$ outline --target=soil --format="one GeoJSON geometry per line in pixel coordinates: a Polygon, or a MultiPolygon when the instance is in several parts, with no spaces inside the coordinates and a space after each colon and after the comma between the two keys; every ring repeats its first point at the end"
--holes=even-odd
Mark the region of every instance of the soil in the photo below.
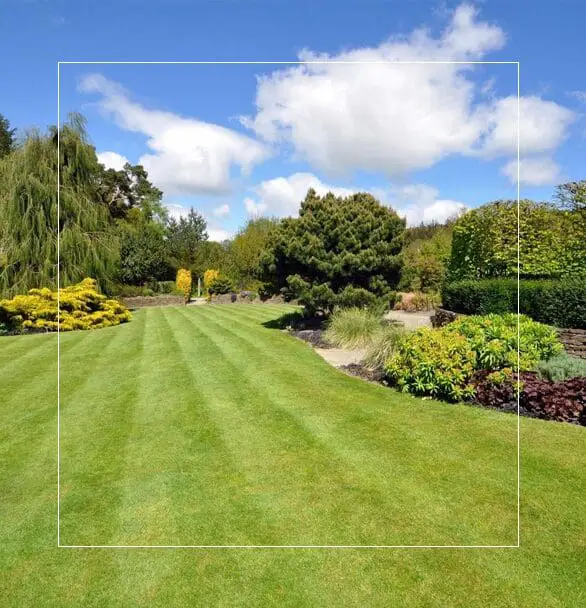
{"type": "Polygon", "coordinates": [[[369,369],[360,363],[353,363],[339,367],[339,369],[350,375],[361,378],[363,380],[380,384],[386,385],[383,372],[380,370],[373,370],[369,369]]]}
{"type": "Polygon", "coordinates": [[[317,348],[324,349],[332,347],[324,338],[324,329],[302,329],[300,330],[294,330],[289,332],[294,336],[302,340],[307,342],[313,346],[317,348]]]}

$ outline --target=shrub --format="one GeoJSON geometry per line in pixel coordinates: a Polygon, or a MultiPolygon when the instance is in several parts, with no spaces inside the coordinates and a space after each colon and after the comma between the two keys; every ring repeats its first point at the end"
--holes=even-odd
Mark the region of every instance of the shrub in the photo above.
{"type": "Polygon", "coordinates": [[[344,308],[362,308],[372,306],[377,302],[378,298],[375,294],[363,288],[348,285],[337,295],[336,302],[337,306],[344,308]]]}
{"type": "Polygon", "coordinates": [[[559,327],[586,328],[586,281],[576,278],[559,280],[521,280],[518,287],[516,279],[501,279],[467,280],[446,284],[442,290],[442,298],[444,307],[455,312],[466,314],[480,314],[517,312],[517,295],[519,291],[519,309],[522,314],[527,314],[535,320],[559,327]]]}
{"type": "Polygon", "coordinates": [[[584,218],[578,211],[562,211],[549,204],[520,200],[518,215],[517,201],[508,200],[491,203],[469,211],[455,222],[453,230],[451,255],[448,274],[451,280],[482,278],[516,277],[518,269],[518,246],[520,259],[520,274],[522,278],[549,278],[583,274],[586,263],[586,246],[584,218]],[[520,241],[518,233],[518,217],[520,221],[520,241]]]}
{"type": "Polygon", "coordinates": [[[540,378],[538,374],[531,372],[522,372],[517,382],[516,374],[512,374],[509,369],[509,374],[496,378],[486,371],[475,374],[474,381],[476,391],[475,400],[479,404],[510,411],[516,411],[518,397],[520,413],[540,418],[586,425],[586,378],[582,377],[555,382],[544,378],[540,378]]]}
{"type": "Polygon", "coordinates": [[[533,370],[539,361],[549,359],[563,350],[555,329],[532,320],[527,316],[510,314],[463,317],[442,328],[442,332],[463,335],[468,340],[477,357],[477,369],[497,370],[508,367],[516,368],[520,357],[520,370],[533,370]]]}
{"type": "Polygon", "coordinates": [[[192,285],[192,281],[191,272],[187,269],[181,268],[177,270],[176,285],[177,290],[181,292],[184,298],[185,304],[189,301],[191,294],[192,285]]]}
{"type": "Polygon", "coordinates": [[[548,359],[560,352],[562,348],[554,329],[536,322],[524,316],[519,317],[521,340],[518,339],[517,314],[475,316],[459,319],[444,327],[436,329],[424,328],[407,336],[396,353],[386,362],[385,371],[390,380],[400,388],[416,394],[425,394],[454,401],[473,396],[474,389],[471,379],[474,370],[484,370],[494,371],[516,368],[520,352],[520,370],[532,370],[541,359],[548,359]]]}
{"type": "Polygon", "coordinates": [[[229,293],[233,290],[233,286],[231,280],[227,277],[220,275],[218,275],[211,281],[208,288],[208,292],[211,294],[225,294],[229,293]]]}
{"type": "Polygon", "coordinates": [[[421,328],[407,336],[399,346],[397,352],[390,357],[385,365],[385,372],[390,381],[403,391],[419,395],[427,395],[450,401],[457,401],[473,395],[473,388],[469,381],[476,366],[476,355],[465,337],[454,333],[449,334],[442,329],[421,328]]]}
{"type": "Polygon", "coordinates": [[[176,283],[173,281],[158,281],[153,284],[152,288],[156,293],[163,294],[176,294],[181,293],[177,289],[176,283]]]}
{"type": "Polygon", "coordinates": [[[350,348],[360,348],[365,346],[370,342],[381,327],[380,317],[368,310],[356,308],[337,309],[330,317],[325,334],[325,339],[334,345],[339,347],[350,348]]]}
{"type": "Polygon", "coordinates": [[[558,382],[573,378],[582,377],[586,377],[586,360],[576,357],[571,356],[566,353],[562,353],[546,361],[541,361],[536,365],[536,370],[540,377],[556,382],[558,382]]]}
{"type": "Polygon", "coordinates": [[[220,274],[218,270],[213,269],[209,269],[204,272],[203,279],[203,283],[204,291],[209,292],[209,288],[211,284],[220,274]]]}
{"type": "Polygon", "coordinates": [[[386,361],[396,352],[406,336],[406,332],[403,327],[391,324],[386,324],[381,327],[379,331],[375,333],[364,357],[364,363],[367,368],[374,370],[382,370],[386,361]]]}
{"type": "Polygon", "coordinates": [[[394,309],[403,310],[409,312],[415,312],[431,310],[435,309],[440,303],[440,298],[437,292],[424,293],[420,292],[413,293],[409,293],[401,294],[400,299],[396,297],[396,301],[394,304],[394,309]]]}
{"type": "Polygon", "coordinates": [[[97,284],[94,279],[86,278],[80,283],[59,290],[59,315],[58,311],[58,293],[47,288],[29,290],[28,295],[19,295],[10,300],[0,300],[0,325],[14,332],[33,331],[63,331],[93,329],[116,325],[129,321],[132,316],[125,306],[116,300],[108,299],[97,291],[97,284]]]}
{"type": "Polygon", "coordinates": [[[118,297],[146,297],[155,295],[155,292],[151,288],[142,286],[129,285],[119,284],[112,289],[112,293],[118,297]]]}

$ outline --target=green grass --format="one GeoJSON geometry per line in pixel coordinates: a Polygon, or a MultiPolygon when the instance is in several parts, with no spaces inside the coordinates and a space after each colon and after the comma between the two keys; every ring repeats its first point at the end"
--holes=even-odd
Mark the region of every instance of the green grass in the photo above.
{"type": "Polygon", "coordinates": [[[326,331],[324,336],[328,342],[336,346],[351,349],[362,348],[370,344],[374,337],[381,329],[381,315],[369,310],[357,308],[337,309],[330,317],[326,331]]]}
{"type": "MultiPolygon", "coordinates": [[[[326,364],[304,343],[264,325],[287,309],[271,305],[143,309],[126,326],[61,335],[61,543],[70,545],[171,544],[516,544],[516,417],[507,414],[416,399],[346,376],[326,364]]],[[[521,549],[77,549],[56,547],[56,416],[56,335],[1,338],[0,544],[0,606],[440,606],[580,606],[586,601],[581,589],[586,524],[584,451],[586,433],[582,427],[522,419],[522,454],[521,549]]]]}

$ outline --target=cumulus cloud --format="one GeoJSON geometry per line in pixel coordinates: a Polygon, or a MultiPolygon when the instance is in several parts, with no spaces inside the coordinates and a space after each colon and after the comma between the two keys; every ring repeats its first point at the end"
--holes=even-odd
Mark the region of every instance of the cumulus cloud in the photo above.
{"type": "Polygon", "coordinates": [[[169,112],[148,109],[131,100],[126,90],[99,74],[92,74],[83,78],[78,89],[85,93],[96,93],[100,95],[99,105],[104,112],[113,116],[118,125],[123,129],[144,134],[148,137],[147,144],[152,152],[141,157],[138,162],[144,166],[153,182],[168,194],[218,194],[227,192],[230,188],[232,170],[236,168],[246,175],[257,164],[269,157],[268,149],[256,140],[231,129],[192,118],[185,118],[169,112]]]}
{"type": "Polygon", "coordinates": [[[254,188],[259,200],[245,198],[244,203],[247,213],[252,216],[258,216],[266,212],[278,217],[297,216],[300,204],[305,197],[308,189],[313,188],[319,196],[331,192],[338,196],[347,197],[359,191],[368,191],[382,203],[392,207],[401,217],[405,217],[408,225],[417,225],[421,223],[441,222],[460,214],[469,207],[464,202],[439,198],[439,190],[426,184],[418,184],[391,187],[385,190],[380,188],[368,189],[360,188],[354,189],[326,184],[313,174],[307,173],[297,173],[287,177],[280,177],[262,182],[254,188]]]}
{"type": "Polygon", "coordinates": [[[422,223],[427,224],[434,222],[442,223],[449,219],[459,216],[469,208],[465,203],[449,199],[441,199],[437,188],[424,184],[414,184],[392,188],[388,198],[390,204],[400,216],[406,218],[407,226],[415,226],[422,223]]]}
{"type": "Polygon", "coordinates": [[[217,207],[213,210],[213,214],[217,217],[223,217],[229,214],[230,210],[230,208],[228,204],[224,204],[217,207]]]}
{"type": "MultiPolygon", "coordinates": [[[[546,157],[536,157],[521,160],[519,170],[520,183],[525,185],[538,186],[552,185],[560,181],[560,171],[558,165],[553,159],[546,157]]],[[[513,159],[502,168],[503,174],[507,176],[512,182],[516,183],[518,174],[517,169],[517,160],[513,159]]]]}
{"type": "Polygon", "coordinates": [[[113,169],[118,171],[122,169],[129,160],[124,156],[112,151],[105,151],[97,154],[98,161],[106,167],[106,169],[113,169]]]}
{"type": "Polygon", "coordinates": [[[314,175],[310,173],[296,173],[287,177],[280,177],[264,181],[253,188],[258,198],[257,202],[251,198],[244,199],[244,204],[249,215],[257,215],[267,211],[278,217],[293,216],[297,215],[300,204],[305,197],[309,188],[313,188],[319,196],[331,192],[339,196],[348,196],[353,194],[356,190],[326,184],[314,175]]]}
{"type": "MultiPolygon", "coordinates": [[[[356,170],[379,171],[391,177],[430,167],[445,157],[458,154],[487,157],[509,155],[516,151],[517,118],[516,98],[496,99],[490,81],[482,82],[474,78],[471,65],[451,64],[400,64],[388,62],[407,61],[478,60],[505,45],[505,34],[499,27],[479,20],[477,11],[469,5],[462,5],[453,12],[451,21],[439,37],[433,37],[427,29],[418,29],[406,37],[394,37],[376,47],[356,49],[333,55],[302,51],[299,59],[309,61],[335,61],[339,63],[312,63],[279,70],[259,78],[256,97],[257,114],[242,119],[243,123],[267,142],[286,142],[292,146],[295,156],[332,175],[348,173],[356,170]],[[351,64],[358,61],[379,63],[351,64]]],[[[521,99],[522,145],[525,153],[541,153],[552,150],[562,141],[574,114],[557,104],[533,96],[521,99]]]]}

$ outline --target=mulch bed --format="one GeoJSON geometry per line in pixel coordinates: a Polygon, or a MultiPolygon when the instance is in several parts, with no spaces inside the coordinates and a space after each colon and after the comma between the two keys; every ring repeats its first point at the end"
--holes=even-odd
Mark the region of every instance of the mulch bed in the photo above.
{"type": "Polygon", "coordinates": [[[325,340],[323,336],[324,334],[324,329],[303,329],[301,330],[293,330],[289,333],[294,336],[308,343],[317,348],[330,348],[333,346],[325,340]]]}
{"type": "Polygon", "coordinates": [[[366,381],[372,382],[388,386],[387,382],[385,381],[383,372],[380,370],[372,370],[359,363],[353,363],[348,365],[342,366],[339,369],[352,376],[358,377],[366,381]]]}

